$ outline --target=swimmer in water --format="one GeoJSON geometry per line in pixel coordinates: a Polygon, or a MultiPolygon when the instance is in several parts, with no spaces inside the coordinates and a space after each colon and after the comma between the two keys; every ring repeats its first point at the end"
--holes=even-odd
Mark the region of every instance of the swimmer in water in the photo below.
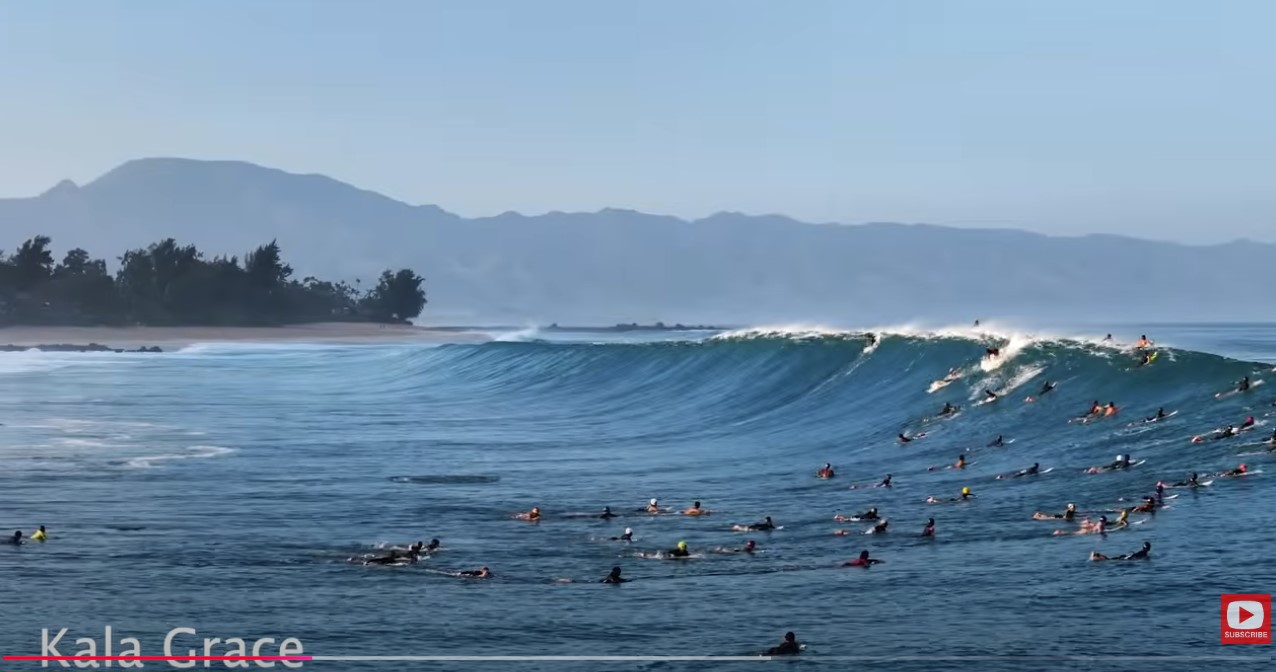
{"type": "MultiPolygon", "coordinates": [[[[888,473],[881,482],[877,484],[877,487],[884,487],[888,488],[892,487],[892,475],[888,473]]],[[[1274,433],[1274,442],[1276,442],[1276,433],[1274,433]]]]}
{"type": "Polygon", "coordinates": [[[622,568],[618,566],[614,566],[608,575],[599,581],[600,583],[611,584],[619,584],[631,581],[630,580],[622,577],[622,568]]]}
{"type": "Polygon", "coordinates": [[[457,572],[453,575],[459,578],[490,578],[494,576],[488,567],[482,567],[477,570],[465,570],[457,572]]]}
{"type": "Polygon", "coordinates": [[[929,518],[921,534],[922,537],[935,537],[935,522],[934,518],[929,518]]]}
{"type": "Polygon", "coordinates": [[[886,533],[889,524],[889,520],[881,520],[873,526],[873,528],[868,532],[871,534],[881,534],[886,533]]]}
{"type": "Polygon", "coordinates": [[[1002,447],[1005,445],[1004,440],[1002,435],[998,435],[994,440],[987,445],[987,447],[1002,447]]]}
{"type": "Polygon", "coordinates": [[[793,632],[787,632],[784,636],[784,640],[779,646],[768,648],[763,655],[769,656],[784,655],[798,655],[801,651],[801,646],[797,640],[793,632]]]}
{"type": "Polygon", "coordinates": [[[959,469],[965,469],[966,463],[964,456],[959,456],[955,464],[954,463],[954,468],[959,469]]]}
{"type": "Polygon", "coordinates": [[[660,509],[656,498],[651,498],[649,503],[644,510],[648,513],[659,513],[660,509]]]}
{"type": "Polygon", "coordinates": [[[516,514],[515,517],[518,519],[533,522],[539,521],[542,515],[539,507],[534,506],[529,512],[516,514]]]}
{"type": "Polygon", "coordinates": [[[904,433],[900,433],[897,438],[900,443],[905,444],[914,440],[914,438],[906,436],[904,433]]]}
{"type": "Polygon", "coordinates": [[[835,472],[830,463],[826,463],[817,473],[817,478],[826,479],[832,478],[835,476],[835,472]]]}
{"type": "Polygon", "coordinates": [[[1152,346],[1153,344],[1147,337],[1146,335],[1141,335],[1140,339],[1136,343],[1136,348],[1142,349],[1147,348],[1152,346]]]}
{"type": "Polygon", "coordinates": [[[609,506],[605,506],[603,512],[597,517],[605,520],[617,517],[619,516],[612,512],[609,506]]]}
{"type": "Polygon", "coordinates": [[[960,500],[970,499],[976,497],[968,486],[962,488],[960,500]]]}
{"type": "Polygon", "coordinates": [[[15,531],[12,537],[7,540],[8,544],[13,545],[21,545],[24,543],[23,538],[23,533],[20,531],[15,531]]]}
{"type": "Polygon", "coordinates": [[[633,542],[633,533],[632,529],[627,527],[621,535],[617,537],[611,537],[610,540],[614,541],[633,542]]]}
{"type": "Polygon", "coordinates": [[[430,542],[422,549],[422,553],[429,554],[436,552],[440,549],[441,545],[440,541],[436,538],[432,538],[430,542]]]}
{"type": "Polygon", "coordinates": [[[675,548],[667,552],[667,555],[672,558],[686,558],[691,555],[686,541],[679,541],[675,548]]]}
{"type": "Polygon", "coordinates": [[[694,516],[704,515],[710,512],[701,508],[701,502],[696,499],[691,507],[683,511],[683,515],[694,516]]]}
{"type": "Polygon", "coordinates": [[[843,563],[842,567],[869,567],[874,564],[879,564],[883,562],[877,559],[871,558],[868,550],[863,550],[856,559],[843,563]]]}
{"type": "Polygon", "coordinates": [[[1144,351],[1141,356],[1141,359],[1138,365],[1140,367],[1149,365],[1153,360],[1153,355],[1155,354],[1149,351],[1144,351]]]}
{"type": "Polygon", "coordinates": [[[42,542],[47,540],[47,534],[45,526],[41,525],[36,532],[31,535],[31,539],[34,541],[42,542]]]}

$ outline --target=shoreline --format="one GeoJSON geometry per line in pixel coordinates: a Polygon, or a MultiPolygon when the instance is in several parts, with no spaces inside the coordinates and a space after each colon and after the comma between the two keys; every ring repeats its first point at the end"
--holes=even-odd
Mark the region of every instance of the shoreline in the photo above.
{"type": "Polygon", "coordinates": [[[334,322],[265,327],[180,326],[174,327],[122,327],[24,326],[0,327],[0,346],[32,347],[74,344],[87,350],[91,344],[104,346],[111,350],[136,350],[143,347],[159,347],[166,351],[201,343],[311,343],[336,344],[413,343],[470,343],[488,341],[490,337],[478,331],[447,331],[409,325],[389,325],[353,322],[334,322]]]}

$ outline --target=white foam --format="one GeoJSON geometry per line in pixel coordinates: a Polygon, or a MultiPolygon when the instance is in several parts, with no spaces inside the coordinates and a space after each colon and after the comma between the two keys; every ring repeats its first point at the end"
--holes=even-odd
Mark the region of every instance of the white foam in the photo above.
{"type": "Polygon", "coordinates": [[[233,453],[235,449],[218,446],[189,446],[184,452],[131,458],[126,462],[127,466],[134,468],[150,468],[159,462],[189,459],[203,459],[223,456],[233,453]]]}

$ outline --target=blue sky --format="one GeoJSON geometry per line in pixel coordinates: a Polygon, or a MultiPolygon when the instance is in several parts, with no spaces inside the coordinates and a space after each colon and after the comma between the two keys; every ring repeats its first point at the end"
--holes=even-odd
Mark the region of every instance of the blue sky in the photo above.
{"type": "Polygon", "coordinates": [[[242,159],[298,172],[320,172],[409,202],[434,203],[465,215],[622,207],[694,217],[718,211],[777,212],[817,221],[895,221],[1020,228],[1059,234],[1107,232],[1198,242],[1276,238],[1276,39],[1276,2],[1235,0],[1224,3],[1135,0],[1118,2],[645,0],[641,2],[489,0],[471,2],[290,0],[207,2],[46,0],[0,3],[0,196],[32,196],[66,176],[82,183],[133,157],[156,156],[242,159]]]}

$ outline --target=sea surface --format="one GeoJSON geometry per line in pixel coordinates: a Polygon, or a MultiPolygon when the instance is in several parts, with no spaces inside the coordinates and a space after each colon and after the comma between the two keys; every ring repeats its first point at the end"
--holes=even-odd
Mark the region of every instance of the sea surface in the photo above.
{"type": "MultiPolygon", "coordinates": [[[[875,348],[858,332],[789,326],[718,333],[508,333],[483,344],[338,346],[207,344],[162,354],[0,353],[0,530],[49,528],[49,542],[0,547],[0,655],[39,655],[42,628],[69,628],[60,652],[76,653],[75,637],[137,637],[145,655],[160,655],[165,632],[191,626],[203,637],[295,637],[315,656],[754,656],[792,629],[807,648],[797,660],[308,662],[315,670],[744,670],[779,664],[824,669],[969,670],[1192,670],[1270,668],[1271,647],[1220,645],[1220,593],[1270,593],[1276,586],[1276,461],[1263,444],[1276,427],[1276,325],[1123,326],[1110,344],[1101,335],[1035,334],[995,328],[881,329],[875,348]],[[1031,519],[1034,511],[1060,512],[1071,501],[1090,517],[1115,511],[1194,470],[1212,486],[1168,491],[1164,508],[1106,536],[1052,533],[1077,526],[1031,519]],[[362,566],[359,557],[432,537],[442,540],[442,552],[411,566],[362,566]],[[885,535],[865,535],[866,524],[833,521],[871,506],[891,522],[885,535]],[[678,511],[699,499],[713,514],[701,517],[637,513],[653,497],[678,511]],[[1089,562],[1089,553],[1131,553],[1146,539],[1154,547],[1149,562],[1089,562]],[[1260,426],[1234,439],[1190,441],[1249,416],[1260,426]],[[1095,399],[1121,408],[1113,418],[1077,423],[1095,399]],[[1131,344],[1143,332],[1156,341],[1157,359],[1145,367],[1131,344]],[[1115,473],[1084,472],[1129,453],[1138,466],[1115,473]],[[783,529],[757,534],[730,530],[768,515],[783,529]],[[839,566],[865,549],[885,562],[866,570],[839,566]],[[689,560],[650,557],[682,540],[694,553],[689,560]],[[620,587],[596,583],[615,564],[634,580],[620,587]],[[491,567],[491,580],[456,579],[450,571],[491,567]],[[928,504],[928,497],[955,498],[965,486],[976,495],[969,502],[928,504]],[[952,419],[926,422],[947,401],[962,408],[952,419]],[[932,393],[930,386],[955,366],[963,378],[932,393]],[[511,518],[535,505],[545,512],[536,525],[511,518]],[[1037,461],[1045,474],[998,480],[1037,461]],[[1243,463],[1252,474],[1239,478],[1209,476],[1243,463]],[[1248,393],[1224,395],[1245,375],[1255,385],[1248,393]],[[757,554],[718,553],[755,539],[757,554]],[[1162,407],[1175,415],[1156,424],[1141,422],[1162,407]],[[930,516],[937,522],[935,539],[918,536],[930,516]],[[814,477],[825,461],[838,471],[833,480],[814,477]],[[605,505],[624,515],[608,522],[595,517],[605,505]],[[978,404],[986,388],[1003,394],[996,403],[978,404]],[[894,488],[858,487],[875,483],[889,473],[894,488]],[[1028,404],[1048,379],[1059,386],[1028,404]],[[630,526],[633,543],[610,540],[630,526]],[[926,436],[901,446],[900,432],[926,436]]],[[[178,652],[200,646],[184,636],[178,652]]]]}

